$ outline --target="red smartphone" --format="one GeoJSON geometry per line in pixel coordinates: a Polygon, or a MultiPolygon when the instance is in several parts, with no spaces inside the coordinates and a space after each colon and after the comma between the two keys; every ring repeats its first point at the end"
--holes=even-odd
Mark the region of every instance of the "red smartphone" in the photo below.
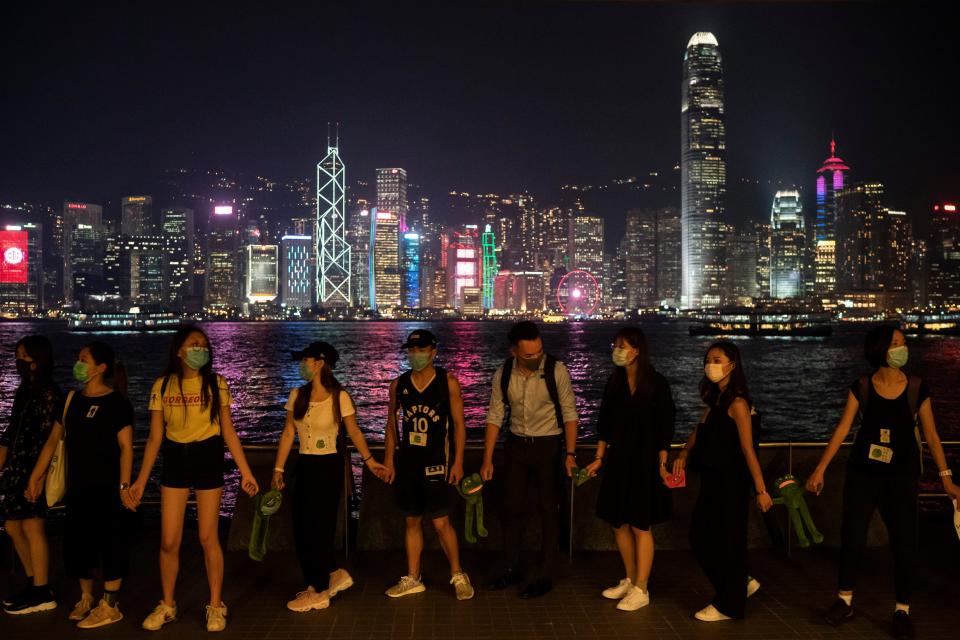
{"type": "Polygon", "coordinates": [[[667,487],[671,489],[682,488],[686,486],[685,477],[685,471],[681,469],[679,475],[671,475],[665,478],[664,482],[667,487]]]}

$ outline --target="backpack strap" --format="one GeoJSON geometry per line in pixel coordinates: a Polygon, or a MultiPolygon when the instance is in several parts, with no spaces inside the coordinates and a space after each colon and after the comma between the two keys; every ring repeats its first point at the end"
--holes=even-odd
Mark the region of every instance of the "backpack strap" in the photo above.
{"type": "Polygon", "coordinates": [[[560,429],[563,430],[564,424],[562,408],[560,404],[559,395],[556,379],[556,370],[557,360],[554,356],[547,354],[544,368],[544,377],[549,395],[554,405],[557,422],[560,429]]]}
{"type": "Polygon", "coordinates": [[[509,357],[505,361],[502,368],[500,383],[501,396],[504,408],[504,418],[503,423],[509,426],[510,420],[510,410],[511,412],[508,390],[513,367],[513,357],[509,357]]]}
{"type": "Polygon", "coordinates": [[[920,431],[918,414],[919,410],[919,393],[922,380],[918,376],[908,375],[908,385],[907,390],[909,406],[914,423],[914,434],[917,444],[919,452],[920,470],[921,475],[923,474],[924,466],[922,442],[920,431]]]}
{"type": "Polygon", "coordinates": [[[71,389],[68,394],[65,400],[63,414],[62,414],[60,423],[63,428],[61,440],[65,440],[65,431],[66,426],[65,421],[69,406],[74,395],[76,391],[71,389]]]}

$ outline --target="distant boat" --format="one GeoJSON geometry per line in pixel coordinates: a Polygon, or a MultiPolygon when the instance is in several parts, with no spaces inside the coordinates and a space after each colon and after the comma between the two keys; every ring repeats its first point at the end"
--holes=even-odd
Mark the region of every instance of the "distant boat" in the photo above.
{"type": "Polygon", "coordinates": [[[960,312],[938,312],[936,313],[911,313],[903,314],[901,318],[901,330],[907,335],[952,334],[960,334],[960,312]]]}
{"type": "Polygon", "coordinates": [[[689,327],[690,336],[717,336],[724,335],[822,337],[832,335],[831,317],[829,313],[824,313],[797,311],[766,311],[745,310],[741,311],[725,311],[696,317],[689,327]]]}
{"type": "Polygon", "coordinates": [[[76,312],[66,314],[69,331],[170,331],[178,329],[183,326],[183,319],[180,315],[165,311],[154,311],[133,307],[127,312],[76,312]]]}

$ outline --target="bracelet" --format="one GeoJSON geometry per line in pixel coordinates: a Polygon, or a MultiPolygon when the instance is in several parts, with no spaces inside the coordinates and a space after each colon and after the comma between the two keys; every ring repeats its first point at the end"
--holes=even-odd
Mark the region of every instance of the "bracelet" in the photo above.
{"type": "Polygon", "coordinates": [[[598,460],[603,460],[603,456],[599,455],[595,455],[595,459],[598,460]]]}
{"type": "Polygon", "coordinates": [[[953,476],[953,473],[951,469],[947,469],[939,472],[939,476],[942,477],[953,476]]]}
{"type": "Polygon", "coordinates": [[[365,463],[372,458],[373,458],[373,454],[371,452],[371,454],[367,456],[368,457],[362,459],[362,463],[365,463]]]}
{"type": "Polygon", "coordinates": [[[284,473],[284,469],[281,467],[275,467],[274,470],[274,472],[284,473]]]}
{"type": "Polygon", "coordinates": [[[575,453],[571,452],[567,452],[566,455],[568,457],[575,457],[575,453]]]}
{"type": "Polygon", "coordinates": [[[763,491],[758,491],[756,492],[756,496],[758,497],[762,495],[767,494],[767,490],[765,489],[761,490],[763,491]]]}

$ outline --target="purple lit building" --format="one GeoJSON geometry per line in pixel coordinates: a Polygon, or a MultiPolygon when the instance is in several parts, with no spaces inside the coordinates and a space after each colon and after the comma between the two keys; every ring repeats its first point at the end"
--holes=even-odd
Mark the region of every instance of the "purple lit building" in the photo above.
{"type": "Polygon", "coordinates": [[[844,189],[847,173],[851,170],[836,154],[835,140],[830,141],[830,157],[826,159],[817,173],[816,192],[816,216],[814,228],[814,237],[815,293],[823,298],[828,298],[835,293],[837,277],[836,249],[837,245],[836,228],[836,194],[844,189]]]}

